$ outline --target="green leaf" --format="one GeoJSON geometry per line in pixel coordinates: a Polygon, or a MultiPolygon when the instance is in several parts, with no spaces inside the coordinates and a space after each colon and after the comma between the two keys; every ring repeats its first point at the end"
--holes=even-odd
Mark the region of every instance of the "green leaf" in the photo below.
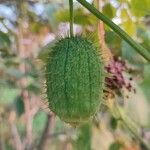
{"type": "Polygon", "coordinates": [[[24,104],[22,96],[17,96],[14,103],[16,110],[17,113],[20,117],[24,112],[24,104]]]}
{"type": "MultiPolygon", "coordinates": [[[[75,9],[74,12],[74,23],[79,24],[84,26],[87,25],[92,25],[96,23],[96,19],[93,15],[89,13],[85,13],[83,9],[79,8],[77,9],[75,9]]],[[[56,11],[58,12],[55,14],[55,16],[57,21],[60,22],[69,22],[70,19],[68,11],[69,13],[69,10],[67,9],[63,10],[56,11]]]]}
{"type": "Polygon", "coordinates": [[[106,42],[112,51],[114,55],[120,55],[121,47],[121,41],[122,41],[120,37],[115,34],[114,32],[110,31],[108,32],[106,32],[106,37],[105,38],[106,42]]]}
{"type": "Polygon", "coordinates": [[[36,82],[34,82],[30,84],[25,88],[29,91],[35,93],[35,94],[40,93],[40,85],[36,82]]]}
{"type": "Polygon", "coordinates": [[[122,148],[122,144],[118,142],[114,142],[114,143],[110,145],[109,150],[120,150],[122,148]]]}
{"type": "Polygon", "coordinates": [[[137,37],[141,39],[142,43],[141,43],[143,46],[144,47],[148,50],[149,50],[150,53],[150,30],[148,30],[145,28],[138,28],[137,33],[137,37]]]}
{"type": "Polygon", "coordinates": [[[131,0],[130,6],[132,11],[135,16],[140,17],[147,15],[145,14],[150,14],[150,0],[131,0]]]}
{"type": "Polygon", "coordinates": [[[122,26],[125,31],[131,36],[134,36],[136,32],[136,25],[133,21],[131,17],[129,15],[127,11],[127,9],[122,9],[121,12],[122,26]]]}
{"type": "Polygon", "coordinates": [[[104,4],[103,11],[104,15],[105,15],[111,19],[114,18],[116,13],[116,9],[109,3],[108,2],[105,6],[104,4]]]}
{"type": "Polygon", "coordinates": [[[112,129],[115,130],[116,129],[118,124],[118,120],[116,118],[112,117],[111,120],[110,124],[112,129]]]}
{"type": "Polygon", "coordinates": [[[33,132],[38,135],[39,135],[40,131],[41,133],[42,131],[45,126],[46,121],[47,117],[46,116],[47,114],[45,112],[39,111],[35,116],[33,120],[33,125],[32,123],[33,128],[33,132]]]}
{"type": "Polygon", "coordinates": [[[18,94],[19,94],[20,90],[7,87],[0,87],[0,96],[1,94],[0,99],[0,104],[9,104],[13,103],[14,100],[18,94]]]}
{"type": "Polygon", "coordinates": [[[10,46],[11,42],[9,38],[8,34],[4,33],[1,31],[0,32],[0,49],[5,48],[10,46]]]}
{"type": "Polygon", "coordinates": [[[4,34],[1,30],[0,32],[0,53],[2,57],[8,57],[9,55],[9,49],[11,42],[9,38],[9,35],[5,33],[4,34]]]}
{"type": "Polygon", "coordinates": [[[150,84],[150,64],[145,64],[144,67],[144,81],[142,82],[150,84]]]}
{"type": "Polygon", "coordinates": [[[122,42],[122,57],[127,60],[130,62],[128,63],[131,63],[133,65],[139,65],[145,63],[145,59],[132,48],[127,42],[123,41],[122,42]]]}
{"type": "Polygon", "coordinates": [[[35,33],[39,33],[40,29],[45,26],[43,25],[45,24],[43,24],[40,22],[33,22],[30,24],[30,28],[31,32],[35,33]]]}
{"type": "Polygon", "coordinates": [[[150,103],[150,64],[146,64],[145,66],[144,64],[144,78],[142,84],[140,86],[142,89],[145,95],[149,101],[150,103]]]}
{"type": "Polygon", "coordinates": [[[15,150],[9,142],[7,141],[9,143],[5,143],[4,147],[6,147],[3,149],[8,150],[15,150]]]}

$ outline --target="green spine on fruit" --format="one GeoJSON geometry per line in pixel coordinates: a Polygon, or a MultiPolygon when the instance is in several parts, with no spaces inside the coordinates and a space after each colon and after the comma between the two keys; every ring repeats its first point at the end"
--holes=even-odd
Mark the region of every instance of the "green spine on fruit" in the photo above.
{"type": "Polygon", "coordinates": [[[103,92],[104,74],[102,59],[98,52],[97,48],[86,38],[80,37],[68,37],[58,41],[52,49],[49,59],[46,66],[46,75],[47,93],[49,105],[49,108],[64,121],[71,124],[76,126],[85,122],[92,118],[99,109],[100,105],[102,101],[103,92]]]}

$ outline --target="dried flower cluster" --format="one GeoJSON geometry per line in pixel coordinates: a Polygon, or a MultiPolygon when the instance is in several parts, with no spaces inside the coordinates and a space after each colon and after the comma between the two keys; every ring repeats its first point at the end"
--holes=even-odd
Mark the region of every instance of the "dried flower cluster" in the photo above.
{"type": "Polygon", "coordinates": [[[105,67],[106,71],[112,75],[110,77],[106,77],[105,80],[108,88],[112,89],[113,90],[118,90],[122,88],[126,88],[127,90],[131,92],[132,91],[136,92],[135,91],[135,90],[132,85],[131,82],[132,78],[131,77],[128,79],[127,79],[123,76],[123,72],[128,71],[128,69],[126,65],[125,61],[121,60],[121,58],[114,57],[110,64],[109,65],[105,67]]]}

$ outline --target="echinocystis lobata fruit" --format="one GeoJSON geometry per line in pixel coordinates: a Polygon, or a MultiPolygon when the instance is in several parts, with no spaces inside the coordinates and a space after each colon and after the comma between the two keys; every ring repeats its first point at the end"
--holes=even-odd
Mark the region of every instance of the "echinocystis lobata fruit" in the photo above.
{"type": "Polygon", "coordinates": [[[64,121],[71,124],[71,125],[76,126],[81,124],[87,121],[95,115],[99,108],[102,101],[102,97],[104,77],[104,72],[101,57],[98,53],[97,49],[87,38],[79,37],[68,37],[58,41],[53,48],[46,66],[46,75],[47,93],[49,105],[49,108],[64,121]]]}

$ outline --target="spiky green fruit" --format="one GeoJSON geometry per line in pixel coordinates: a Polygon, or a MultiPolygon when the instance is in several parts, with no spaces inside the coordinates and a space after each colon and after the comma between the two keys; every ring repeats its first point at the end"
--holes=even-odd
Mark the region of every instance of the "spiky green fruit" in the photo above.
{"type": "Polygon", "coordinates": [[[81,37],[67,37],[57,42],[53,48],[46,66],[46,75],[47,93],[49,105],[50,109],[63,120],[68,123],[75,126],[83,123],[89,120],[98,110],[102,101],[102,97],[104,77],[104,73],[102,61],[100,56],[96,48],[88,39],[81,37]]]}

